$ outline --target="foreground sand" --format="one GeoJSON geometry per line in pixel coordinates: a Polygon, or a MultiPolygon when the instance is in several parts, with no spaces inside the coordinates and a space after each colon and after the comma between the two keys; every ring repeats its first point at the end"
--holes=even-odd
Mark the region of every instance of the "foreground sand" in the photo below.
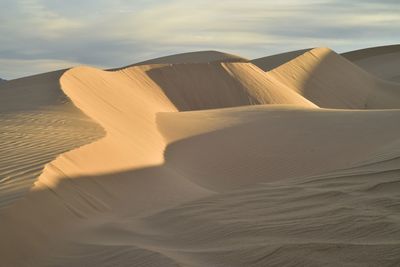
{"type": "Polygon", "coordinates": [[[3,207],[0,217],[0,250],[1,266],[322,266],[371,266],[394,265],[400,261],[400,225],[398,195],[400,152],[400,85],[375,76],[329,49],[317,48],[249,61],[242,58],[216,52],[196,53],[164,58],[113,71],[104,71],[88,67],[81,67],[8,82],[0,87],[2,114],[0,125],[7,130],[2,138],[0,174],[5,176],[0,185],[0,203],[3,207]],[[21,196],[23,191],[32,183],[45,162],[47,163],[29,192],[21,196]]]}

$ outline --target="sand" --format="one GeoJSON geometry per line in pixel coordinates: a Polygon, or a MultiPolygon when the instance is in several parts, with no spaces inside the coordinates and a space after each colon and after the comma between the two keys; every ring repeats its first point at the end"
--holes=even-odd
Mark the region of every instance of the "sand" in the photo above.
{"type": "Polygon", "coordinates": [[[200,51],[190,52],[161,57],[135,63],[128,66],[115,68],[109,70],[119,70],[127,68],[133,66],[137,66],[155,64],[168,64],[199,63],[226,62],[249,62],[249,60],[245,58],[240,56],[222,52],[211,50],[209,51],[200,51]]]}
{"type": "Polygon", "coordinates": [[[400,82],[400,71],[398,67],[400,63],[400,45],[392,45],[390,46],[376,47],[364,49],[349,52],[343,54],[343,56],[362,68],[376,76],[382,79],[396,82],[400,82]]]}
{"type": "Polygon", "coordinates": [[[0,136],[0,209],[9,205],[27,192],[42,171],[44,165],[54,159],[60,154],[95,140],[103,136],[102,128],[91,120],[76,108],[62,92],[59,85],[59,79],[64,71],[55,71],[55,72],[9,81],[0,85],[0,125],[1,129],[0,136]]]}
{"type": "Polygon", "coordinates": [[[0,266],[373,266],[396,265],[400,260],[400,224],[398,200],[400,141],[399,137],[400,85],[376,76],[327,48],[316,48],[261,60],[249,61],[222,53],[210,51],[172,56],[111,71],[106,71],[84,66],[10,81],[0,87],[2,139],[0,173],[8,175],[0,184],[0,203],[4,203],[0,215],[0,266]],[[28,192],[23,192],[27,185],[33,185],[28,192]],[[273,68],[263,67],[273,63],[273,68]]]}
{"type": "Polygon", "coordinates": [[[321,107],[326,108],[349,109],[387,109],[398,108],[400,105],[400,85],[384,80],[379,79],[370,73],[358,67],[333,51],[327,48],[317,48],[311,50],[300,56],[272,70],[268,74],[306,98],[321,107]]]}
{"type": "Polygon", "coordinates": [[[309,49],[304,49],[282,53],[275,55],[268,56],[255,59],[251,60],[251,64],[252,63],[257,66],[261,69],[265,71],[268,71],[280,66],[292,60],[310,50],[311,50],[311,48],[309,49]]]}

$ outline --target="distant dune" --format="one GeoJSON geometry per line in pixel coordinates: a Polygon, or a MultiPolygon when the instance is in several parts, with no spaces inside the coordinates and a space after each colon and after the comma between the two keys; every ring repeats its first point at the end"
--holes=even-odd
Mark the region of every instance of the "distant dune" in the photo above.
{"type": "MultiPolygon", "coordinates": [[[[0,208],[0,266],[375,266],[396,265],[400,260],[400,221],[398,217],[400,149],[400,87],[385,70],[377,74],[358,62],[362,56],[342,56],[327,48],[313,48],[250,60],[216,51],[195,52],[160,58],[109,71],[84,66],[13,80],[0,85],[0,208]]],[[[374,53],[374,69],[387,70],[382,53],[374,53]]],[[[361,60],[373,60],[364,55],[361,60]]]]}
{"type": "Polygon", "coordinates": [[[384,54],[389,54],[396,53],[400,52],[400,45],[390,45],[386,46],[383,46],[366,48],[353,51],[346,52],[341,54],[342,56],[351,61],[358,61],[372,57],[386,55],[384,54]]]}
{"type": "Polygon", "coordinates": [[[116,70],[125,68],[133,66],[147,65],[154,64],[168,64],[201,63],[224,62],[248,62],[249,60],[236,55],[234,55],[217,51],[197,51],[193,52],[184,53],[168,56],[161,57],[140,62],[121,68],[114,69],[116,70]]]}
{"type": "Polygon", "coordinates": [[[376,47],[358,50],[342,54],[345,58],[350,60],[362,68],[371,73],[383,79],[392,81],[396,82],[400,82],[400,72],[399,68],[400,60],[400,45],[392,45],[390,46],[376,47]]]}

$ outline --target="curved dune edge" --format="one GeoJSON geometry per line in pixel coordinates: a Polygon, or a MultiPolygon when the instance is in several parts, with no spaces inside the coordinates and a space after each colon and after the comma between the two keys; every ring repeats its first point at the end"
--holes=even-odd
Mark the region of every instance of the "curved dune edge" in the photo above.
{"type": "Polygon", "coordinates": [[[255,65],[261,69],[265,71],[269,71],[278,67],[294,59],[312,49],[313,48],[308,48],[310,49],[304,49],[282,53],[274,55],[253,59],[250,62],[255,65]]]}
{"type": "MultiPolygon", "coordinates": [[[[157,221],[163,221],[162,211],[183,203],[254,183],[279,181],[283,179],[315,176],[341,169],[350,169],[360,162],[380,162],[374,152],[383,149],[380,154],[390,155],[388,161],[396,157],[391,146],[398,138],[399,127],[396,123],[400,111],[345,111],[320,109],[288,86],[278,86],[258,69],[247,63],[215,63],[179,66],[159,65],[128,68],[117,72],[108,72],[86,67],[73,68],[61,77],[62,90],[71,98],[75,105],[105,128],[107,136],[100,140],[62,155],[46,167],[30,195],[10,210],[0,234],[8,242],[2,242],[0,249],[6,251],[4,260],[11,262],[22,255],[21,264],[33,263],[41,260],[53,244],[55,252],[60,249],[58,241],[77,240],[84,243],[86,230],[98,227],[103,229],[105,223],[124,224],[128,217],[134,223],[127,228],[133,231],[143,230],[141,224],[137,225],[136,218],[140,217],[150,221],[161,216],[157,221]],[[193,96],[185,85],[191,82],[178,75],[174,77],[171,73],[191,74],[191,80],[198,77],[196,73],[226,77],[218,86],[220,97],[211,90],[193,96]],[[327,141],[339,135],[344,142],[330,146],[327,141]],[[272,106],[235,107],[252,104],[281,104],[272,106]],[[190,111],[222,107],[228,108],[217,110],[190,111]],[[237,142],[242,136],[251,136],[244,142],[237,142]],[[31,225],[26,225],[25,218],[32,219],[31,225]],[[272,140],[274,142],[256,142],[261,139],[272,140]],[[265,160],[274,163],[265,167],[265,160]],[[287,144],[287,150],[282,150],[282,144],[287,144]],[[42,204],[46,210],[37,209],[42,204]],[[315,147],[319,150],[306,150],[315,147]]],[[[151,251],[159,256],[149,256],[153,263],[166,264],[184,263],[200,266],[208,263],[185,251],[178,252],[164,244],[151,241],[143,241],[134,234],[138,256],[151,251]]],[[[91,233],[88,243],[103,244],[103,234],[98,235],[91,233]]],[[[197,86],[204,88],[216,88],[212,79],[203,85],[199,82],[197,86]]],[[[165,231],[174,230],[170,224],[165,231]]],[[[259,258],[249,253],[250,258],[259,258]]]]}
{"type": "Polygon", "coordinates": [[[397,53],[400,52],[400,45],[396,44],[398,45],[392,45],[373,47],[360,49],[343,53],[341,55],[347,59],[351,61],[357,61],[365,59],[371,57],[379,56],[387,54],[397,53]]]}
{"type": "Polygon", "coordinates": [[[143,61],[126,66],[125,67],[112,69],[113,70],[119,70],[128,68],[134,66],[148,65],[155,64],[176,64],[189,63],[193,64],[194,63],[204,63],[227,62],[248,62],[249,60],[245,58],[235,55],[218,51],[195,51],[197,52],[192,52],[177,54],[170,55],[143,61]]]}

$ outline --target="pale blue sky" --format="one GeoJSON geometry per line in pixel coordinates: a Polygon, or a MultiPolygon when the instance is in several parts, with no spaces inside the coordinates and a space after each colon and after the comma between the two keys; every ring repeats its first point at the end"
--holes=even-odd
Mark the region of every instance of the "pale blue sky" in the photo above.
{"type": "Polygon", "coordinates": [[[379,1],[365,0],[239,0],[101,0],[0,0],[0,77],[9,79],[82,64],[108,68],[127,65],[139,61],[169,54],[200,50],[218,50],[238,54],[245,57],[254,58],[282,52],[310,47],[326,46],[340,52],[371,46],[400,43],[400,1],[396,0],[379,1]]]}

